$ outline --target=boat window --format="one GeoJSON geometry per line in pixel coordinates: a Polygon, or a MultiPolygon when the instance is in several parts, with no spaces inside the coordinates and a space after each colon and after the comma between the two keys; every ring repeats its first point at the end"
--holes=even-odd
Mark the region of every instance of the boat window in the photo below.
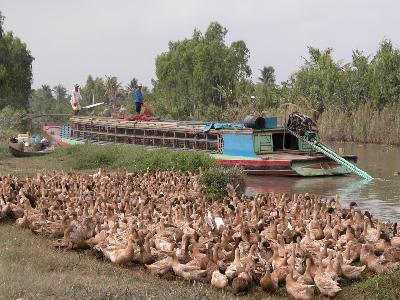
{"type": "Polygon", "coordinates": [[[277,151],[282,150],[293,150],[297,150],[299,149],[298,140],[297,138],[289,133],[286,133],[285,137],[284,139],[284,134],[285,133],[282,132],[278,133],[274,133],[272,134],[273,144],[273,151],[277,151]],[[285,145],[285,147],[283,147],[283,142],[285,145]]]}

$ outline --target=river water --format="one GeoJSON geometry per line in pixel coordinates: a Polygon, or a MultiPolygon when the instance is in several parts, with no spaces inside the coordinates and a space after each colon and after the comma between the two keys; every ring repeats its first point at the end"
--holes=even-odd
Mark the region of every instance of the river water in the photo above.
{"type": "Polygon", "coordinates": [[[347,143],[325,143],[331,148],[337,152],[339,148],[343,148],[345,154],[354,154],[358,156],[358,166],[369,173],[375,179],[369,182],[364,180],[356,175],[327,177],[283,177],[261,176],[246,176],[246,193],[251,195],[260,192],[266,192],[303,193],[307,192],[320,195],[326,197],[340,195],[344,207],[353,200],[363,209],[367,209],[375,216],[387,220],[396,221],[400,221],[400,147],[383,145],[347,143]]]}

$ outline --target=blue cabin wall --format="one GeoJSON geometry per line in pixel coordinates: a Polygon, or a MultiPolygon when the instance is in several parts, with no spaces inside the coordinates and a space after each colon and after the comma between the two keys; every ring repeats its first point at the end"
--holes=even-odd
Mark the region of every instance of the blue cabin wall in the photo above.
{"type": "Polygon", "coordinates": [[[269,129],[273,129],[278,127],[277,121],[277,117],[266,117],[265,120],[265,128],[269,129]]]}
{"type": "Polygon", "coordinates": [[[253,134],[223,134],[223,144],[224,142],[223,154],[237,156],[242,156],[257,157],[254,151],[253,138],[253,134]]]}

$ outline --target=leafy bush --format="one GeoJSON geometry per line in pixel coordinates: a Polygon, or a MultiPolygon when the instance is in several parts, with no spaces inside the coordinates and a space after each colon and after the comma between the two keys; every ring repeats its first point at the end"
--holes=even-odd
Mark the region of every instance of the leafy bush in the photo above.
{"type": "Polygon", "coordinates": [[[21,131],[25,131],[26,127],[26,122],[24,118],[26,114],[25,110],[17,109],[10,106],[7,106],[0,110],[0,140],[3,140],[7,138],[16,134],[21,131]]]}
{"type": "Polygon", "coordinates": [[[237,192],[240,194],[244,192],[245,184],[243,173],[239,169],[235,168],[226,169],[218,168],[212,168],[201,173],[199,181],[202,185],[203,183],[206,187],[204,191],[205,196],[209,199],[220,199],[227,195],[227,185],[230,184],[235,187],[237,192]]]}
{"type": "Polygon", "coordinates": [[[20,131],[25,129],[26,123],[25,119],[26,113],[26,111],[21,109],[17,109],[10,106],[7,106],[0,110],[0,124],[1,132],[3,132],[3,130],[14,131],[20,131]]]}
{"type": "Polygon", "coordinates": [[[0,126],[0,140],[6,140],[10,137],[14,136],[19,132],[16,130],[0,126]]]}

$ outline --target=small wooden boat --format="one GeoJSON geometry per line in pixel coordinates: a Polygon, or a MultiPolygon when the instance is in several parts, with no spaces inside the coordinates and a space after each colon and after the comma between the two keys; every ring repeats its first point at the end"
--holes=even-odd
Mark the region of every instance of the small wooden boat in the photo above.
{"type": "Polygon", "coordinates": [[[9,152],[15,157],[24,157],[43,156],[51,153],[55,150],[52,147],[37,151],[33,150],[30,146],[29,148],[25,147],[23,143],[10,143],[8,144],[9,148],[9,152]]]}

